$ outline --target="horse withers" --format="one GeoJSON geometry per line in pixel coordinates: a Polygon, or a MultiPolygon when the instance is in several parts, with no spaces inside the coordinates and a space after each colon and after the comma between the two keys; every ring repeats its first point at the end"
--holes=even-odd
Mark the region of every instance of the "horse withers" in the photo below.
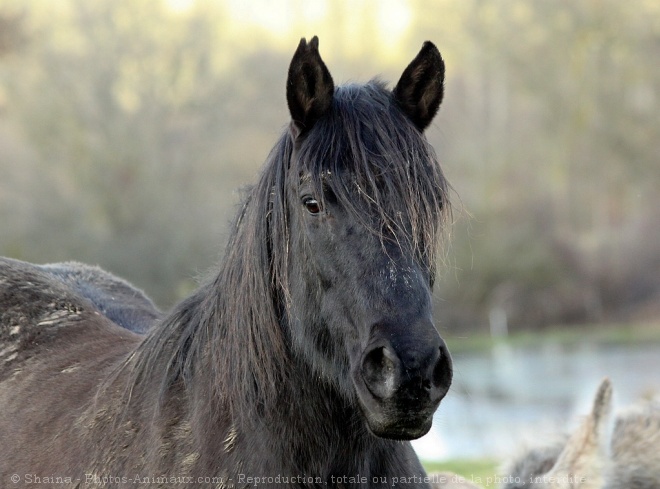
{"type": "Polygon", "coordinates": [[[451,358],[433,323],[431,300],[438,246],[449,208],[447,184],[435,155],[423,134],[435,115],[443,98],[444,63],[436,47],[427,41],[390,92],[381,81],[335,86],[314,39],[300,42],[291,62],[285,92],[292,121],[269,155],[258,181],[249,191],[233,228],[220,270],[165,316],[147,298],[123,281],[97,269],[78,265],[37,266],[9,259],[0,260],[0,476],[3,486],[28,479],[59,487],[128,487],[143,481],[167,487],[391,487],[394,481],[412,488],[429,487],[423,470],[408,441],[427,433],[435,411],[451,384],[451,358]]]}

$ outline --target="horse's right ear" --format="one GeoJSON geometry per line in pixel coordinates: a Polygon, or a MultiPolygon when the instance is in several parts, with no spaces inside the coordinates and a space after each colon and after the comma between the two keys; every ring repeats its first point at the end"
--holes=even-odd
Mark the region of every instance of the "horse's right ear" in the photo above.
{"type": "Polygon", "coordinates": [[[292,120],[291,127],[296,137],[310,130],[319,118],[323,116],[331,108],[334,91],[334,84],[331,76],[318,51],[318,39],[315,35],[308,44],[303,37],[294,55],[289,68],[286,91],[287,95],[287,101],[292,120]]]}

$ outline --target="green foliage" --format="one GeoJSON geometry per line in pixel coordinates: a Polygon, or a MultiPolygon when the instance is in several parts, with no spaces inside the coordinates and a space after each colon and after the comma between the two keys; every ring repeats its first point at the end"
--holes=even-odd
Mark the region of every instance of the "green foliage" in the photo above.
{"type": "Polygon", "coordinates": [[[488,459],[455,459],[441,462],[424,462],[424,468],[428,473],[448,471],[460,475],[468,481],[473,481],[483,487],[498,487],[499,485],[494,483],[497,473],[497,464],[494,460],[488,459]]]}
{"type": "Polygon", "coordinates": [[[603,325],[555,326],[549,327],[540,332],[530,329],[510,334],[507,338],[494,339],[490,334],[481,333],[459,336],[451,333],[445,336],[452,352],[458,359],[462,353],[472,353],[490,350],[499,344],[503,343],[511,347],[526,349],[552,344],[564,348],[571,348],[581,344],[596,345],[625,345],[640,346],[660,343],[660,324],[656,321],[648,323],[628,323],[603,325]]]}
{"type": "MultiPolygon", "coordinates": [[[[452,234],[438,286],[437,316],[443,330],[485,329],[492,310],[503,311],[512,330],[553,324],[654,316],[660,294],[660,196],[658,97],[660,90],[660,63],[655,62],[660,34],[660,11],[653,0],[639,0],[634,8],[617,0],[593,2],[507,0],[502,2],[416,0],[407,41],[395,49],[374,42],[376,17],[351,16],[348,2],[327,14],[330,27],[322,25],[322,49],[333,72],[370,76],[380,69],[393,81],[426,38],[436,41],[448,63],[446,99],[429,136],[458,195],[452,234]]],[[[199,1],[185,14],[173,12],[164,0],[62,0],[57,2],[0,0],[0,253],[40,262],[73,259],[98,263],[144,287],[164,307],[194,286],[194,275],[216,261],[239,196],[235,189],[250,182],[288,118],[283,91],[287,65],[300,33],[279,44],[241,28],[220,2],[199,1]]]]}
{"type": "MultiPolygon", "coordinates": [[[[637,10],[613,0],[599,3],[512,0],[492,3],[476,1],[462,2],[466,32],[461,38],[461,72],[449,82],[440,127],[451,127],[451,133],[436,141],[449,175],[470,218],[460,219],[454,227],[450,265],[440,286],[438,314],[444,327],[462,330],[487,326],[489,313],[497,308],[505,312],[511,328],[531,328],[553,323],[597,321],[657,313],[651,305],[660,296],[660,235],[652,231],[658,224],[660,203],[653,187],[660,183],[657,159],[660,129],[654,109],[660,84],[660,64],[642,61],[653,54],[660,31],[660,11],[649,2],[640,2],[637,10]]],[[[430,36],[432,17],[425,15],[427,30],[430,36]]]]}
{"type": "Polygon", "coordinates": [[[245,183],[267,153],[267,143],[286,119],[282,110],[250,111],[247,106],[261,104],[273,89],[270,72],[274,65],[282,67],[282,79],[287,61],[276,53],[254,56],[244,52],[238,66],[217,48],[223,20],[222,13],[201,9],[186,17],[173,17],[160,1],[69,1],[57,5],[35,2],[28,12],[31,35],[26,48],[4,66],[3,89],[7,98],[7,124],[19,134],[30,155],[10,146],[17,154],[0,162],[9,168],[9,178],[0,185],[0,211],[12,232],[0,237],[0,250],[36,261],[74,259],[98,263],[142,285],[164,306],[179,298],[178,290],[189,290],[190,276],[213,263],[221,246],[220,234],[237,199],[236,188],[245,183]],[[241,152],[255,133],[259,144],[242,160],[241,152]],[[22,188],[19,198],[9,198],[17,182],[22,188]],[[237,124],[237,130],[228,131],[228,124],[237,124]],[[241,93],[239,108],[235,94],[241,93]]]}

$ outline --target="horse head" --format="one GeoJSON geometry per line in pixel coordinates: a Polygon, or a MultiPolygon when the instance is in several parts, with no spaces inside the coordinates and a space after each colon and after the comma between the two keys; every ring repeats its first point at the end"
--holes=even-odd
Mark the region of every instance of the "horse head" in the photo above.
{"type": "Polygon", "coordinates": [[[283,298],[294,353],[305,360],[322,381],[334,386],[346,399],[356,401],[371,432],[382,438],[415,439],[430,430],[433,414],[451,384],[452,364],[448,350],[435,327],[432,316],[432,293],[437,243],[447,206],[447,185],[434,154],[423,133],[436,114],[443,96],[444,63],[436,47],[428,41],[404,72],[394,90],[388,91],[381,82],[335,87],[329,71],[319,54],[316,36],[308,44],[303,38],[292,60],[287,80],[287,100],[292,120],[289,133],[291,149],[284,172],[286,181],[282,188],[288,251],[282,274],[285,279],[283,298]]]}

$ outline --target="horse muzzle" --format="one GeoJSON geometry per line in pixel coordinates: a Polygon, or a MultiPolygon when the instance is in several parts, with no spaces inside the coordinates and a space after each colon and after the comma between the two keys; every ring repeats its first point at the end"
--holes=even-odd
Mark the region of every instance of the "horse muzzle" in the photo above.
{"type": "Polygon", "coordinates": [[[447,348],[430,320],[423,320],[407,327],[377,323],[372,329],[370,341],[362,353],[359,363],[353,369],[353,378],[359,401],[370,431],[378,437],[401,440],[417,439],[427,433],[431,427],[434,412],[448,391],[452,378],[452,362],[447,348]]]}

